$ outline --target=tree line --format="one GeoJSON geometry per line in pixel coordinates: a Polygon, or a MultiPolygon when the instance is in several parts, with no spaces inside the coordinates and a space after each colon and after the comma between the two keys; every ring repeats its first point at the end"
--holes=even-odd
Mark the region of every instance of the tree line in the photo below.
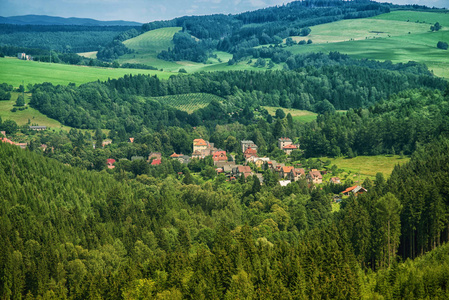
{"type": "Polygon", "coordinates": [[[260,184],[255,177],[228,183],[217,178],[195,185],[173,175],[160,178],[145,173],[129,179],[121,172],[112,174],[82,170],[7,144],[0,144],[2,192],[0,196],[0,236],[3,243],[0,252],[0,294],[6,298],[120,298],[128,299],[152,297],[178,299],[186,297],[228,299],[242,298],[277,299],[330,297],[340,299],[382,296],[388,298],[442,295],[448,292],[445,282],[445,247],[415,261],[398,264],[398,257],[413,258],[433,249],[447,241],[447,173],[449,141],[437,137],[427,145],[417,149],[410,162],[394,170],[388,181],[379,173],[374,181],[367,179],[363,185],[369,190],[365,195],[344,199],[339,213],[331,213],[330,198],[324,190],[309,187],[305,181],[300,180],[285,187],[260,184]]]}

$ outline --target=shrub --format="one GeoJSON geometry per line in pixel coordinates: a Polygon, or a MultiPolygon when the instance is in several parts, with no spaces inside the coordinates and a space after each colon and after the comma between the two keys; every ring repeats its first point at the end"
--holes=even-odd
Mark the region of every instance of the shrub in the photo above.
{"type": "Polygon", "coordinates": [[[440,41],[437,43],[437,48],[445,50],[449,49],[448,48],[448,43],[440,41]]]}

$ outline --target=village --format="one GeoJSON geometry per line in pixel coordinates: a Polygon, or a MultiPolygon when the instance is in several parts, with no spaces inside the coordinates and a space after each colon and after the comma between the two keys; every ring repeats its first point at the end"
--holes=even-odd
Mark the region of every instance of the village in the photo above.
{"type": "MultiPolygon", "coordinates": [[[[182,164],[187,165],[193,160],[200,160],[212,157],[213,162],[217,176],[221,174],[225,176],[227,181],[233,181],[237,180],[241,177],[246,178],[250,176],[256,176],[262,186],[265,178],[263,176],[264,171],[269,170],[276,174],[279,186],[286,186],[295,181],[302,180],[306,180],[309,186],[316,186],[322,184],[330,184],[337,185],[342,184],[340,177],[331,177],[328,181],[324,181],[322,171],[315,169],[306,170],[303,168],[293,166],[289,166],[268,157],[258,157],[258,147],[252,140],[244,140],[240,141],[240,146],[245,162],[237,165],[235,156],[221,149],[215,147],[214,143],[201,139],[193,139],[193,150],[191,156],[179,153],[173,153],[170,158],[178,161],[182,164]]],[[[294,144],[291,138],[283,137],[278,139],[278,148],[288,156],[295,150],[300,150],[300,144],[294,144]]],[[[344,196],[357,195],[368,191],[360,185],[354,185],[339,193],[344,196]]],[[[157,152],[153,152],[149,154],[147,161],[151,166],[156,166],[161,164],[163,158],[161,153],[157,152]]],[[[108,158],[107,163],[109,169],[113,169],[116,161],[108,158]]],[[[342,197],[335,195],[334,202],[340,202],[342,197]]],[[[145,158],[139,156],[130,158],[133,160],[145,158]]],[[[133,143],[135,139],[131,138],[127,141],[133,143]]],[[[102,143],[110,144],[110,140],[102,143]]]]}
{"type": "MultiPolygon", "coordinates": [[[[188,155],[177,153],[171,154],[168,159],[178,160],[182,165],[187,165],[194,160],[203,160],[211,156],[216,174],[225,176],[226,180],[231,182],[237,180],[241,177],[245,179],[250,176],[256,176],[262,186],[264,183],[264,172],[269,169],[276,177],[277,183],[281,186],[286,186],[291,183],[300,180],[306,180],[309,187],[324,184],[342,185],[341,179],[335,176],[331,177],[327,180],[323,180],[323,175],[329,172],[326,170],[322,171],[315,168],[305,169],[298,164],[294,165],[288,165],[284,162],[280,162],[265,156],[261,158],[258,154],[258,146],[251,140],[244,140],[240,141],[240,145],[243,156],[243,161],[236,163],[236,154],[227,153],[226,151],[218,148],[212,143],[206,140],[200,138],[193,140],[192,147],[192,155],[188,155]]],[[[292,139],[285,137],[278,138],[277,146],[288,158],[294,150],[301,151],[299,143],[293,143],[292,139]]],[[[158,166],[162,164],[163,156],[161,152],[151,152],[145,161],[151,166],[158,166]]],[[[368,191],[360,185],[353,185],[339,193],[342,196],[357,195],[368,191]]],[[[0,132],[2,142],[18,146],[22,149],[27,149],[28,143],[22,143],[14,142],[6,137],[6,132],[0,132]]],[[[106,168],[110,170],[115,169],[117,160],[109,157],[106,161],[106,168]]],[[[43,131],[47,130],[47,126],[29,126],[29,131],[43,131]]],[[[112,140],[103,140],[101,146],[103,148],[112,144],[112,140]]],[[[138,160],[145,160],[143,156],[136,155],[131,157],[131,161],[138,160]]],[[[341,196],[336,194],[334,198],[335,203],[341,201],[341,196]]],[[[39,146],[43,151],[47,151],[47,145],[43,144],[39,146]]],[[[134,143],[134,137],[128,138],[128,143],[134,143]]],[[[93,143],[94,150],[97,146],[93,143]]],[[[51,147],[48,151],[54,151],[51,147]]],[[[127,160],[125,157],[119,160],[127,160]]]]}

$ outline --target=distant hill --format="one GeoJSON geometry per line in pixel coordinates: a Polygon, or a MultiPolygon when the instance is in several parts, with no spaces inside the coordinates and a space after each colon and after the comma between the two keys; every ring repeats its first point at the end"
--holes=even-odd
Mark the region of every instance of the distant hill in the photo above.
{"type": "Polygon", "coordinates": [[[22,16],[0,17],[0,24],[28,25],[69,25],[92,26],[139,26],[143,24],[141,23],[130,21],[124,21],[120,20],[114,21],[101,21],[93,19],[85,18],[74,18],[76,17],[68,18],[58,17],[42,15],[26,15],[22,16]]]}

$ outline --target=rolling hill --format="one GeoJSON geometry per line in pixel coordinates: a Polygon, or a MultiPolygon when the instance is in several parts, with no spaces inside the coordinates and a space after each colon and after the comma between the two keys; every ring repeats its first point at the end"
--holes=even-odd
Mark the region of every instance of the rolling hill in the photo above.
{"type": "Polygon", "coordinates": [[[124,21],[120,20],[114,21],[101,21],[93,19],[87,18],[74,18],[76,17],[67,18],[51,16],[43,15],[25,15],[21,16],[0,17],[0,24],[28,25],[60,25],[93,26],[139,26],[143,24],[137,22],[131,21],[124,21]]]}
{"type": "Polygon", "coordinates": [[[122,77],[126,74],[147,74],[156,75],[162,79],[170,77],[170,73],[157,71],[136,69],[130,69],[120,68],[116,69],[60,64],[54,64],[32,61],[25,61],[14,58],[0,58],[0,83],[6,82],[16,87],[24,83],[25,85],[38,83],[49,82],[66,85],[71,82],[77,84],[81,84],[93,81],[102,80],[106,80],[109,78],[117,78],[122,77]]]}
{"type": "Polygon", "coordinates": [[[174,34],[182,29],[181,27],[169,27],[167,28],[162,28],[146,32],[134,38],[124,41],[123,44],[129,48],[135,51],[135,53],[125,55],[118,59],[118,63],[137,63],[149,65],[162,69],[178,70],[181,66],[177,63],[164,61],[157,58],[157,54],[163,50],[167,50],[167,48],[174,46],[172,41],[174,34]]]}
{"type": "MultiPolygon", "coordinates": [[[[413,61],[424,63],[438,76],[449,77],[448,58],[448,51],[436,48],[438,41],[449,41],[449,15],[444,13],[407,11],[395,11],[390,13],[366,19],[345,20],[311,27],[311,34],[307,38],[312,39],[313,44],[305,46],[299,45],[285,48],[293,53],[325,52],[336,51],[350,55],[356,58],[363,58],[379,60],[390,60],[395,63],[413,61]],[[430,32],[430,26],[438,21],[443,27],[439,32],[430,32]]],[[[295,39],[300,40],[305,38],[297,37],[295,39]]]]}

